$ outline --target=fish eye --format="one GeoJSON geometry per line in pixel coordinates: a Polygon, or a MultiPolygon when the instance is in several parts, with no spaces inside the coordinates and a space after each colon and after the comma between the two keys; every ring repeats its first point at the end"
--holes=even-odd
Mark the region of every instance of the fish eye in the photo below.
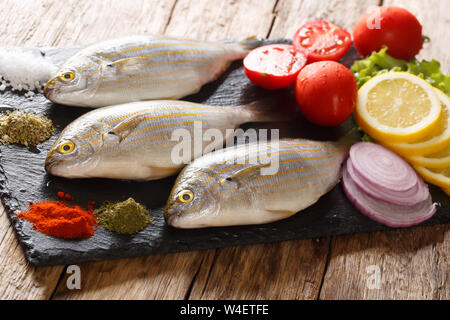
{"type": "Polygon", "coordinates": [[[67,154],[72,152],[74,150],[75,146],[72,142],[68,141],[59,146],[58,149],[61,153],[67,154]]]}
{"type": "Polygon", "coordinates": [[[67,82],[68,81],[70,81],[74,79],[75,78],[75,74],[74,73],[69,71],[70,72],[63,73],[60,77],[60,79],[67,82]]]}
{"type": "Polygon", "coordinates": [[[194,196],[193,192],[189,190],[183,190],[183,191],[179,193],[178,198],[179,201],[184,203],[191,202],[193,200],[194,196]]]}

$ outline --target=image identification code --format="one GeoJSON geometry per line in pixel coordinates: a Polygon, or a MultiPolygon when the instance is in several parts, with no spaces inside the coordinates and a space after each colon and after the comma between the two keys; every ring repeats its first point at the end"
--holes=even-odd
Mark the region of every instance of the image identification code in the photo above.
{"type": "Polygon", "coordinates": [[[222,307],[214,306],[201,306],[189,304],[180,308],[180,315],[203,315],[208,317],[208,318],[212,317],[214,313],[219,313],[223,315],[269,315],[269,306],[264,304],[223,304],[222,307]]]}

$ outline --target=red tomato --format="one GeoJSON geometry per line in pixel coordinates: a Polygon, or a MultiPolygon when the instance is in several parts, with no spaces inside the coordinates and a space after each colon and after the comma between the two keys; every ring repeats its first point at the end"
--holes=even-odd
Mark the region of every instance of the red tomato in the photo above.
{"type": "Polygon", "coordinates": [[[321,20],[317,20],[308,22],[298,29],[293,38],[293,45],[295,50],[306,53],[309,62],[314,62],[328,60],[338,61],[343,57],[350,48],[352,43],[351,36],[346,30],[340,28],[329,22],[321,20]]]}
{"type": "Polygon", "coordinates": [[[297,75],[306,63],[306,58],[304,54],[295,52],[291,45],[283,44],[273,44],[256,48],[249,53],[245,58],[243,62],[246,75],[256,85],[269,90],[281,89],[290,85],[295,81],[297,75]]]}
{"type": "Polygon", "coordinates": [[[303,115],[312,123],[323,126],[335,126],[345,121],[352,113],[356,106],[358,89],[355,77],[350,70],[341,64],[333,61],[325,61],[308,64],[298,75],[295,88],[295,94],[298,106],[303,115]]]}
{"type": "Polygon", "coordinates": [[[402,8],[391,6],[383,6],[375,9],[361,18],[356,24],[353,33],[354,43],[355,47],[361,56],[365,57],[369,55],[374,51],[379,51],[385,44],[388,48],[388,54],[398,59],[409,60],[413,59],[423,47],[422,28],[420,23],[414,15],[408,11],[402,8]]]}

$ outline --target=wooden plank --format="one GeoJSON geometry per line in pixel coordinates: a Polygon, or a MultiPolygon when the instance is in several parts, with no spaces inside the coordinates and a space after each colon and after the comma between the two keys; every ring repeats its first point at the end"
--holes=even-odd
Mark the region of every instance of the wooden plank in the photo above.
{"type": "MultiPolygon", "coordinates": [[[[450,225],[421,228],[363,235],[339,237],[333,238],[331,256],[320,295],[320,299],[450,299],[450,285],[448,263],[450,259],[450,225]],[[381,282],[378,289],[367,283],[373,279],[377,267],[381,273],[381,282]]],[[[424,28],[424,33],[433,40],[426,45],[418,57],[429,59],[435,58],[441,61],[443,72],[450,73],[450,45],[447,40],[450,27],[450,2],[446,0],[427,1],[387,0],[384,4],[401,6],[411,11],[418,17],[424,28]]]]}
{"type": "Polygon", "coordinates": [[[5,211],[3,208],[0,208],[0,273],[1,277],[0,286],[0,299],[4,300],[23,299],[48,299],[54,290],[58,282],[59,277],[63,269],[63,266],[53,267],[36,268],[29,265],[26,261],[21,248],[16,238],[5,211]]]}
{"type": "Polygon", "coordinates": [[[313,240],[291,241],[279,243],[218,249],[210,270],[202,266],[191,293],[188,299],[317,299],[324,270],[328,250],[329,238],[313,240]]]}
{"type": "MultiPolygon", "coordinates": [[[[136,0],[124,2],[120,0],[108,1],[78,1],[74,0],[66,1],[49,0],[41,1],[25,0],[21,1],[7,0],[2,3],[2,9],[0,15],[3,25],[0,41],[1,45],[23,46],[40,46],[87,44],[91,42],[107,38],[130,34],[151,33],[160,33],[166,26],[175,0],[161,2],[157,1],[136,0]]],[[[2,279],[0,286],[0,298],[7,299],[48,299],[54,291],[64,266],[35,269],[25,262],[22,253],[6,215],[2,208],[0,224],[2,237],[0,241],[0,272],[2,279]]]]}
{"type": "Polygon", "coordinates": [[[125,1],[115,0],[109,1],[105,0],[93,1],[65,0],[67,1],[45,0],[38,1],[30,0],[17,1],[13,0],[7,0],[2,4],[1,17],[3,18],[1,40],[1,45],[56,46],[87,44],[113,37],[118,37],[133,34],[161,34],[166,26],[172,10],[175,0],[157,1],[135,0],[125,1]]]}
{"type": "Polygon", "coordinates": [[[210,263],[214,254],[214,250],[207,251],[187,252],[176,254],[156,254],[145,257],[79,264],[81,272],[81,290],[68,289],[66,284],[70,274],[65,274],[55,294],[54,299],[176,299],[184,299],[189,291],[197,273],[201,265],[210,263]]]}
{"type": "Polygon", "coordinates": [[[319,1],[313,0],[305,0],[301,1],[293,0],[279,1],[276,10],[276,18],[270,34],[270,38],[292,38],[294,34],[301,25],[308,21],[319,19],[330,21],[343,28],[351,32],[358,18],[362,15],[372,6],[378,5],[379,0],[356,1],[340,0],[319,1]]]}
{"type": "MultiPolygon", "coordinates": [[[[326,263],[330,239],[326,238],[317,241],[313,240],[293,241],[255,246],[247,246],[222,249],[218,250],[211,270],[201,269],[188,299],[317,299],[318,297],[326,263]]],[[[329,1],[325,3],[318,1],[291,1],[278,1],[274,9],[275,19],[267,36],[274,39],[279,38],[291,38],[298,27],[307,20],[318,18],[330,19],[336,23],[346,27],[355,22],[359,16],[370,5],[379,1],[351,3],[347,1],[329,1]],[[333,9],[340,7],[339,13],[333,9]]]]}
{"type": "Polygon", "coordinates": [[[450,253],[450,225],[433,227],[426,227],[412,229],[337,237],[332,240],[330,261],[325,276],[319,299],[450,299],[450,284],[448,264],[450,253]]]}
{"type": "Polygon", "coordinates": [[[187,0],[178,0],[174,10],[169,24],[166,30],[166,34],[189,37],[194,37],[198,39],[220,40],[225,39],[243,39],[250,36],[264,37],[268,34],[273,17],[273,8],[276,2],[275,0],[249,0],[245,1],[241,0],[234,1],[206,0],[199,0],[195,1],[187,0]]]}
{"type": "MultiPolygon", "coordinates": [[[[82,290],[68,290],[66,286],[67,274],[61,281],[54,296],[55,299],[102,299],[106,298],[119,299],[182,299],[189,294],[193,282],[200,271],[208,271],[211,267],[215,250],[197,252],[161,255],[152,255],[148,257],[110,261],[86,263],[80,264],[82,279],[82,290]]],[[[250,5],[255,5],[258,1],[236,1],[232,2],[214,1],[190,1],[178,0],[168,21],[164,27],[163,33],[183,37],[215,40],[241,38],[254,34],[265,36],[268,32],[272,17],[270,14],[276,1],[266,1],[256,6],[261,14],[267,18],[247,23],[249,34],[242,33],[242,28],[250,5]],[[265,21],[265,26],[261,21],[265,21]]],[[[107,24],[101,28],[108,28],[107,24]]]]}

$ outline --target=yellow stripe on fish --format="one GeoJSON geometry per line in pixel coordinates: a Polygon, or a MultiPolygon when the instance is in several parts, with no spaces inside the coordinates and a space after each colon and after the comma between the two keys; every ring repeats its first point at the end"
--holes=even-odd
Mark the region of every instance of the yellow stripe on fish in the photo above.
{"type": "MultiPolygon", "coordinates": [[[[279,170],[276,174],[272,175],[267,175],[261,176],[249,182],[254,182],[263,179],[270,179],[277,176],[288,173],[313,169],[323,168],[336,163],[338,161],[332,161],[324,165],[312,166],[292,169],[287,171],[279,170]]],[[[317,160],[324,159],[337,156],[342,155],[342,151],[341,153],[338,152],[319,157],[301,158],[290,159],[282,161],[279,161],[279,164],[284,164],[292,162],[296,162],[313,160],[317,160]]],[[[251,162],[250,161],[243,164],[236,164],[230,167],[225,168],[211,176],[204,182],[201,184],[205,185],[212,179],[217,177],[221,174],[233,169],[240,167],[251,162]]],[[[214,185],[205,191],[204,195],[209,194],[214,191],[221,182],[220,180],[217,180],[214,185]]],[[[298,151],[292,151],[290,152],[286,152],[281,154],[291,154],[302,153],[298,151]]],[[[307,151],[314,152],[318,150],[301,150],[303,151],[307,151]]],[[[319,151],[323,151],[326,149],[322,149],[319,151]]],[[[225,190],[223,194],[227,193],[225,190]]],[[[336,150],[336,148],[333,149],[336,150]]]]}
{"type": "Polygon", "coordinates": [[[258,177],[249,181],[254,182],[265,179],[272,178],[279,175],[293,173],[297,171],[302,171],[306,170],[324,168],[334,164],[339,161],[341,160],[339,159],[336,160],[327,162],[325,164],[314,166],[303,167],[299,167],[287,170],[279,170],[276,174],[272,175],[266,175],[258,177]]]}
{"type": "MultiPolygon", "coordinates": [[[[167,71],[156,73],[150,73],[138,74],[134,76],[133,81],[136,81],[142,78],[147,78],[156,77],[164,75],[166,76],[175,74],[179,75],[180,74],[192,72],[195,70],[206,69],[211,67],[209,66],[203,66],[195,69],[191,68],[192,69],[186,69],[167,71]]],[[[102,86],[102,88],[120,83],[126,82],[130,82],[130,79],[127,77],[121,78],[114,80],[105,82],[102,86]]],[[[180,79],[169,79],[165,81],[152,81],[151,84],[159,84],[166,83],[166,81],[171,81],[176,82],[185,81],[184,77],[180,79]]],[[[141,83],[121,86],[124,88],[131,88],[142,84],[144,81],[139,82],[141,83]]],[[[146,79],[145,83],[149,82],[146,79]]]]}
{"type": "MultiPolygon", "coordinates": [[[[153,63],[144,64],[141,66],[144,70],[145,69],[152,67],[156,67],[167,64],[171,64],[176,65],[183,64],[191,62],[203,62],[211,60],[212,61],[216,59],[215,57],[210,57],[212,58],[195,58],[182,60],[170,61],[165,61],[157,63],[151,62],[153,63]]],[[[116,62],[116,65],[120,66],[121,65],[127,64],[128,60],[125,60],[125,59],[120,61],[116,62]]],[[[132,59],[139,59],[142,57],[136,57],[132,59]]],[[[142,58],[145,59],[145,57],[142,58]]]]}
{"type": "MultiPolygon", "coordinates": [[[[224,162],[220,162],[213,166],[214,167],[209,168],[205,171],[202,172],[200,178],[204,178],[202,177],[215,169],[220,166],[225,164],[226,160],[224,162]]],[[[304,143],[300,143],[302,144],[297,144],[285,146],[280,146],[280,147],[285,148],[291,147],[306,146],[310,146],[314,144],[310,143],[306,144],[304,143]]],[[[251,155],[259,152],[262,150],[257,149],[256,150],[252,150],[247,153],[247,155],[251,155]]],[[[257,157],[253,157],[252,160],[258,159],[259,158],[259,154],[257,157]]],[[[279,147],[274,147],[272,148],[274,148],[278,150],[279,147]]],[[[243,145],[242,147],[248,147],[247,145],[243,145]]],[[[205,184],[211,180],[209,178],[205,184]]],[[[213,176],[210,176],[210,178],[213,178],[213,176]]],[[[271,147],[273,146],[272,145],[268,145],[271,147]]]]}
{"type": "MultiPolygon", "coordinates": [[[[157,63],[151,63],[145,64],[140,66],[139,70],[143,70],[147,69],[151,67],[157,67],[162,65],[169,64],[179,65],[191,62],[200,61],[210,60],[212,61],[216,58],[203,58],[201,59],[191,59],[175,61],[169,61],[157,63]]],[[[111,75],[106,74],[101,77],[102,81],[103,80],[110,78],[114,78],[118,76],[109,74],[111,75]]],[[[114,64],[117,66],[123,65],[127,63],[127,60],[122,60],[117,62],[114,64]]],[[[173,71],[167,71],[164,73],[160,73],[155,75],[171,74],[173,74],[171,73],[179,70],[175,70],[173,71]]],[[[96,74],[100,72],[102,70],[100,69],[96,69],[91,75],[91,76],[96,74]]],[[[180,71],[183,70],[187,71],[187,70],[191,71],[196,70],[192,68],[190,69],[180,69],[180,71]]],[[[121,72],[128,71],[121,68],[120,71],[121,72]]],[[[203,66],[201,67],[207,68],[211,67],[209,65],[207,66],[203,66]]],[[[142,57],[134,57],[136,58],[131,58],[133,59],[137,59],[142,57]]],[[[131,69],[135,71],[136,68],[131,69]]],[[[132,70],[127,70],[130,71],[132,70]]],[[[150,74],[152,73],[147,73],[150,74]]],[[[138,74],[141,75],[143,74],[138,74]]]]}
{"type": "MultiPolygon", "coordinates": [[[[110,126],[115,123],[125,119],[144,113],[149,111],[144,109],[131,113],[126,113],[125,115],[119,116],[110,120],[106,123],[99,126],[96,125],[100,124],[105,118],[105,117],[100,118],[98,121],[92,124],[93,129],[88,131],[82,138],[86,139],[87,138],[104,128],[110,126]]],[[[203,107],[181,106],[179,107],[175,105],[171,106],[171,110],[216,110],[217,112],[217,107],[206,105],[201,106],[203,107]]],[[[182,114],[174,115],[170,114],[169,117],[179,116],[192,115],[199,115],[197,114],[182,114]]],[[[178,104],[183,104],[180,102],[175,102],[178,104]]],[[[160,106],[156,105],[156,109],[160,106]]],[[[140,119],[146,120],[144,117],[140,119]]],[[[187,106],[190,103],[186,103],[187,106]]],[[[158,119],[156,118],[150,118],[153,119],[158,119]]],[[[161,117],[164,118],[164,116],[161,117]]]]}
{"type": "MultiPolygon", "coordinates": [[[[171,43],[166,42],[159,44],[155,44],[143,46],[134,47],[120,51],[116,51],[112,53],[100,56],[106,52],[102,51],[98,51],[92,54],[93,57],[101,57],[95,61],[96,62],[83,67],[79,68],[79,71],[85,71],[103,61],[109,58],[116,56],[121,55],[128,52],[134,52],[140,50],[148,49],[152,48],[168,46],[178,46],[182,45],[189,46],[194,46],[201,45],[206,47],[210,46],[217,47],[217,45],[204,43],[205,44],[185,43],[171,43]]],[[[173,38],[160,38],[156,39],[152,39],[152,41],[159,41],[176,40],[173,38]]],[[[123,44],[123,46],[128,47],[128,46],[137,45],[136,43],[129,43],[127,44],[123,44]]]]}
{"type": "MultiPolygon", "coordinates": [[[[248,160],[246,162],[237,164],[237,166],[241,166],[251,163],[254,160],[260,159],[260,160],[269,158],[285,154],[294,154],[310,152],[317,152],[329,150],[338,150],[340,149],[335,147],[333,148],[314,149],[287,151],[281,151],[268,155],[262,157],[259,155],[248,160]]],[[[326,158],[329,156],[334,156],[340,153],[334,153],[336,154],[327,155],[323,157],[302,158],[298,159],[292,159],[286,160],[279,162],[281,164],[295,161],[299,161],[316,160],[326,158]]],[[[214,178],[220,174],[236,167],[236,166],[232,166],[211,175],[208,178],[203,184],[207,184],[210,180],[214,178]]],[[[217,167],[226,163],[224,162],[217,164],[216,168],[217,167]]],[[[256,149],[253,153],[259,152],[256,149]]],[[[288,146],[291,147],[293,146],[288,146]]]]}
{"type": "MultiPolygon", "coordinates": [[[[180,46],[206,47],[223,48],[223,46],[218,46],[217,44],[197,43],[163,43],[159,44],[156,44],[132,48],[116,52],[103,56],[95,62],[101,62],[109,58],[130,52],[133,52],[146,49],[151,49],[159,47],[180,46]]],[[[210,51],[193,51],[195,50],[189,51],[186,50],[182,51],[176,51],[178,52],[167,51],[158,54],[178,54],[188,52],[212,52],[210,51]]],[[[151,55],[140,55],[138,56],[134,56],[131,58],[138,58],[147,57],[151,55]]],[[[93,64],[89,65],[89,66],[78,69],[81,71],[89,69],[90,66],[95,65],[93,64]]],[[[97,56],[101,53],[96,53],[95,56],[97,56]]]]}

